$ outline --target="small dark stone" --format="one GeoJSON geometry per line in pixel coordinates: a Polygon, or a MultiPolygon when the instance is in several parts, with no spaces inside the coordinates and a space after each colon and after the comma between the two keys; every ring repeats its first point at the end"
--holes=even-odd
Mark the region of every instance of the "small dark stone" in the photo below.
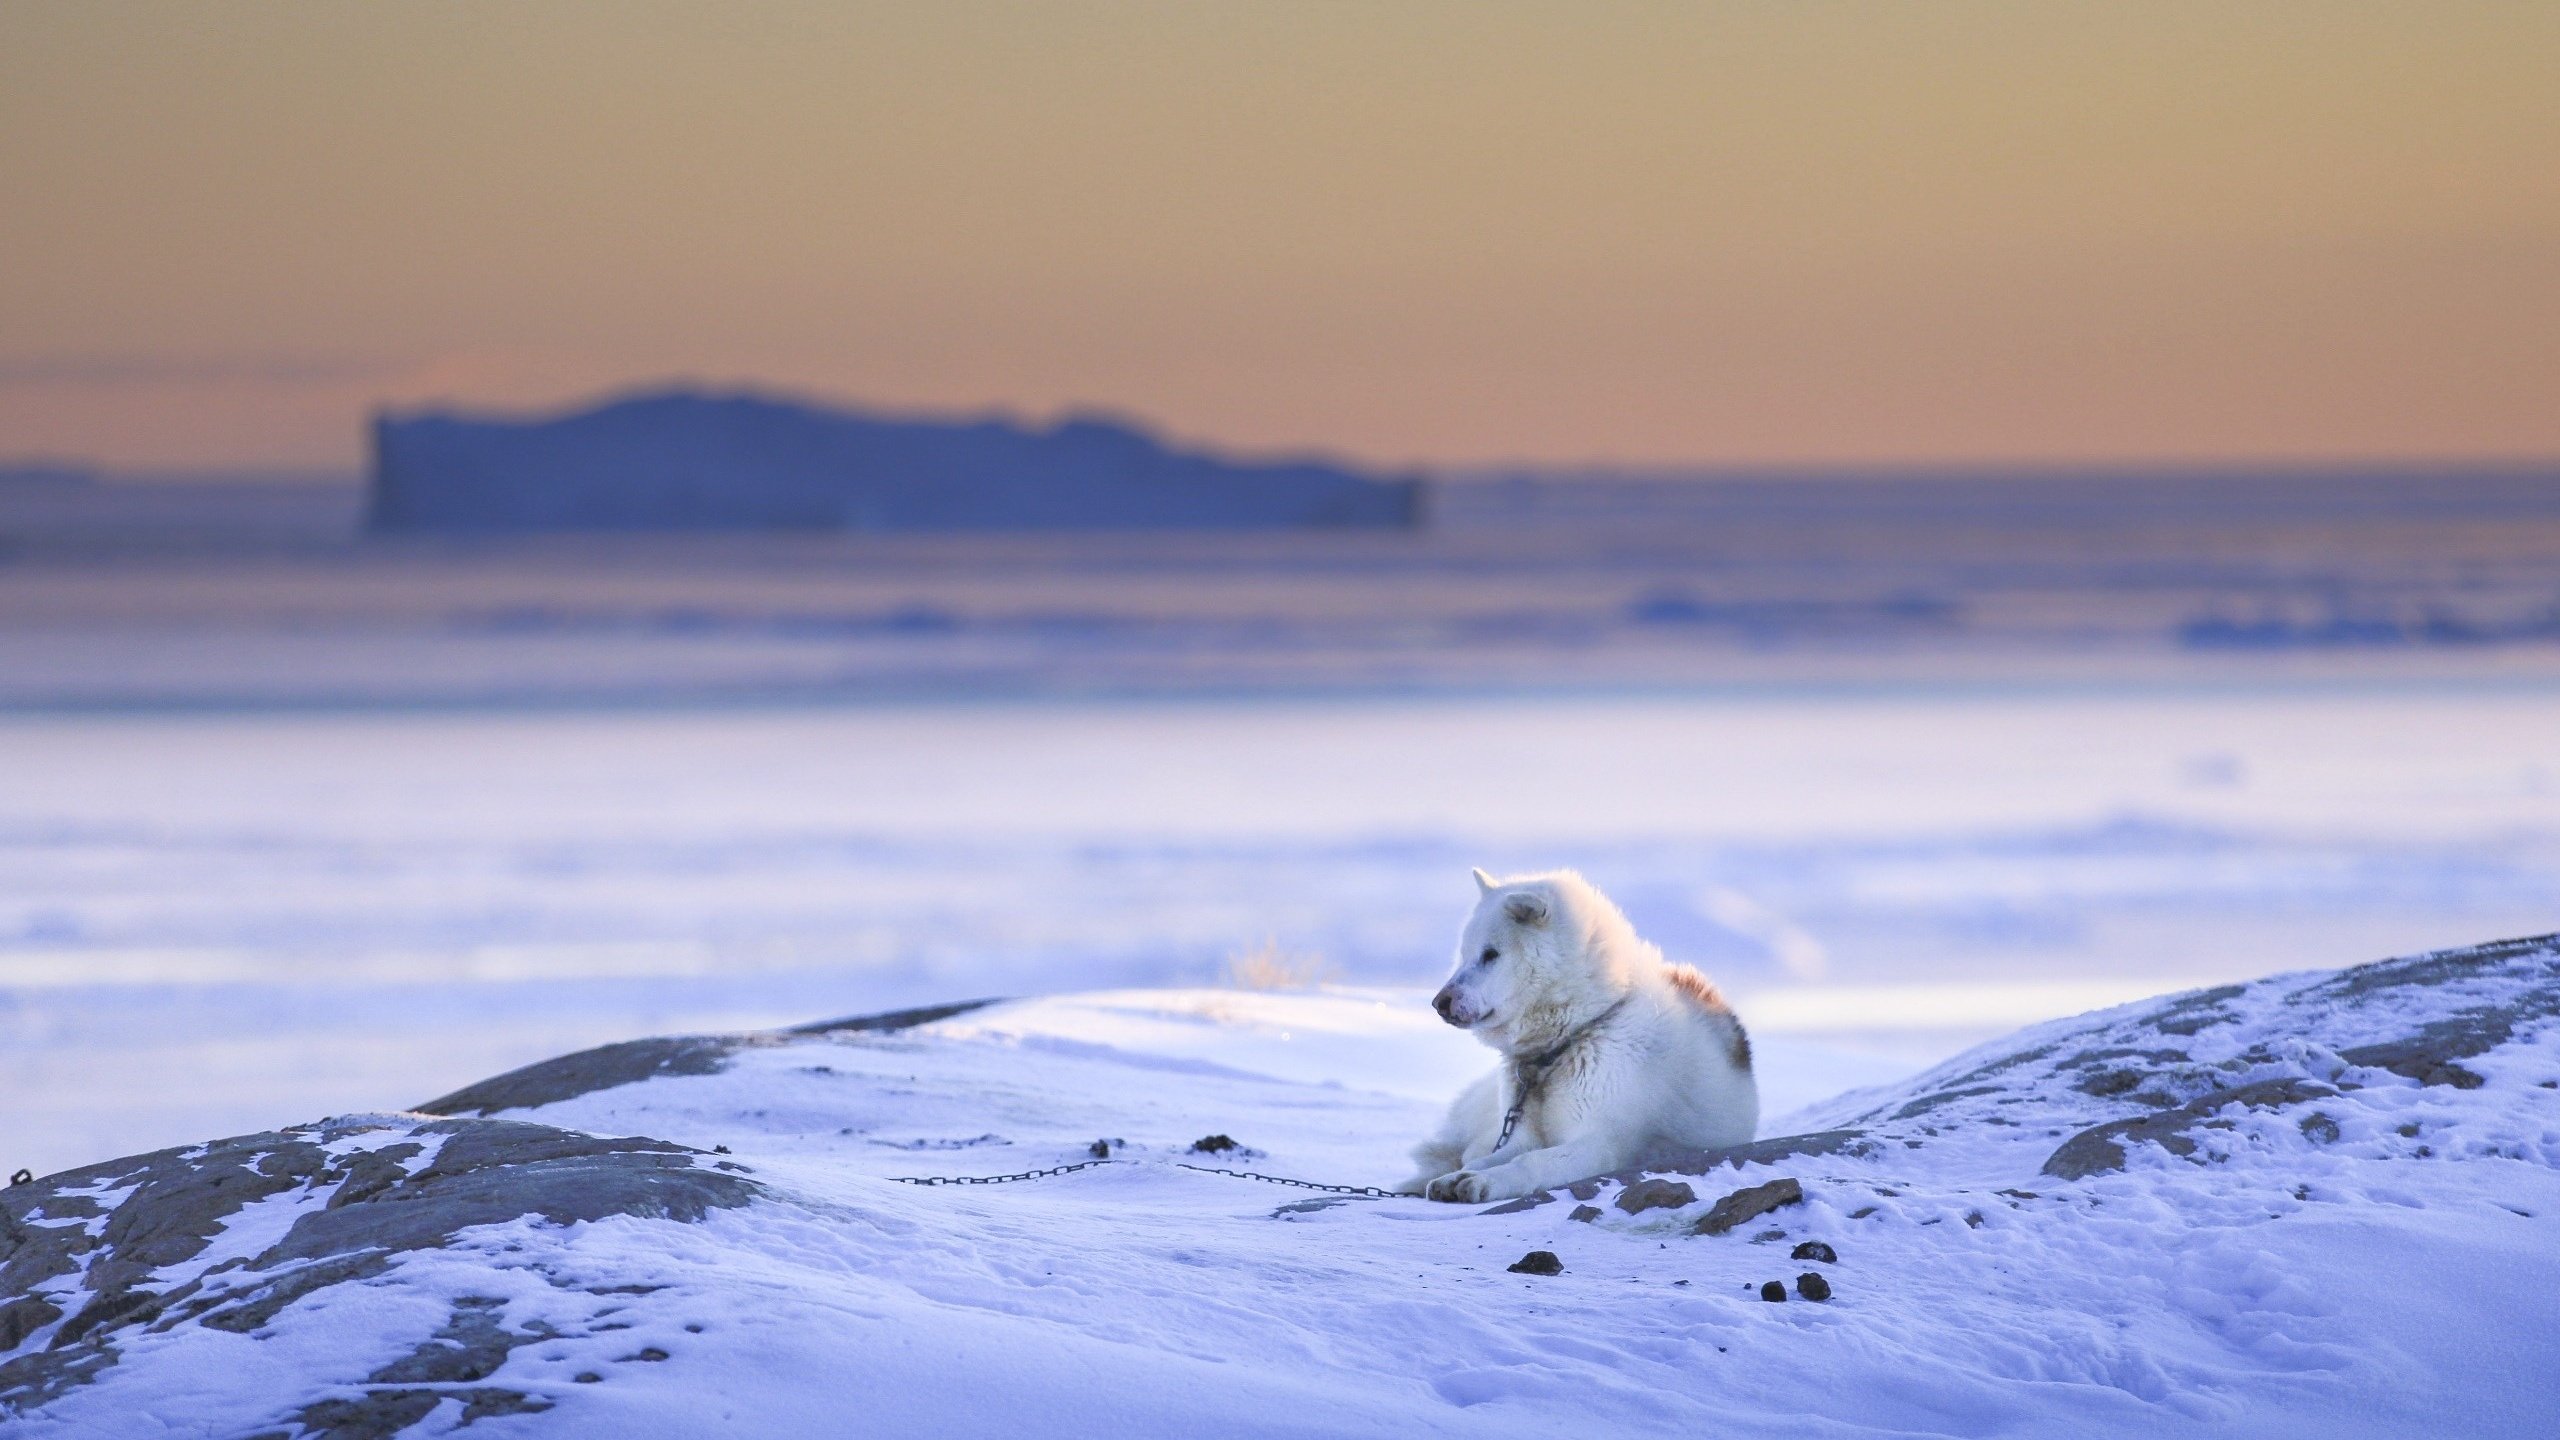
{"type": "Polygon", "coordinates": [[[1784,1282],[1773,1280],[1764,1283],[1760,1288],[1759,1293],[1761,1300],[1771,1302],[1784,1302],[1787,1297],[1784,1282]]]}
{"type": "Polygon", "coordinates": [[[2403,1137],[2415,1137],[2421,1133],[2420,1127],[2415,1121],[2398,1126],[2396,1133],[2403,1137]]]}
{"type": "Polygon", "coordinates": [[[1694,1203],[1698,1196],[1688,1183],[1659,1178],[1645,1178],[1623,1188],[1614,1203],[1622,1212],[1633,1214],[1656,1208],[1677,1208],[1694,1203]]]}
{"type": "Polygon", "coordinates": [[[723,1144],[716,1144],[713,1148],[713,1153],[725,1155],[732,1153],[731,1148],[723,1144]]]}
{"type": "Polygon", "coordinates": [[[1507,1268],[1508,1272],[1542,1276],[1552,1276],[1562,1273],[1563,1267],[1559,1258],[1554,1252],[1545,1250],[1533,1250],[1507,1268]]]}
{"type": "Polygon", "coordinates": [[[1781,1229],[1773,1228],[1755,1233],[1751,1238],[1752,1243],[1759,1244],[1780,1241],[1787,1238],[1787,1232],[1781,1229]]]}
{"type": "Polygon", "coordinates": [[[1190,1146],[1191,1153],[1214,1154],[1223,1154],[1240,1148],[1237,1141],[1222,1133],[1205,1136],[1190,1146]]]}
{"type": "Polygon", "coordinates": [[[1985,1218],[1979,1210],[1972,1210],[1965,1213],[1964,1220],[1968,1228],[1978,1228],[1985,1223],[1985,1218]]]}
{"type": "Polygon", "coordinates": [[[599,1383],[603,1376],[593,1371],[582,1371],[573,1376],[574,1383],[586,1384],[599,1383]]]}
{"type": "Polygon", "coordinates": [[[2323,1113],[2316,1112],[2301,1119],[2299,1126],[2301,1133],[2313,1143],[2328,1144],[2337,1142],[2341,1137],[2341,1129],[2337,1121],[2323,1113]]]}
{"type": "Polygon", "coordinates": [[[1837,1251],[1831,1246],[1818,1240],[1802,1242],[1791,1251],[1790,1258],[1796,1260],[1833,1264],[1838,1262],[1837,1251]]]}
{"type": "Polygon", "coordinates": [[[1567,1217],[1571,1220],[1581,1222],[1592,1222],[1600,1218],[1603,1213],[1598,1207],[1586,1204],[1577,1206],[1567,1217]]]}
{"type": "Polygon", "coordinates": [[[1871,1217],[1879,1212],[1879,1207],[1870,1205],[1862,1207],[1849,1213],[1848,1218],[1852,1220],[1859,1220],[1871,1217]]]}
{"type": "Polygon", "coordinates": [[[1097,1139],[1088,1148],[1088,1154],[1093,1158],[1100,1159],[1109,1157],[1111,1149],[1109,1140],[1097,1139]]]}
{"type": "Polygon", "coordinates": [[[1804,1272],[1797,1279],[1797,1292],[1803,1299],[1811,1301],[1825,1301],[1832,1297],[1832,1288],[1825,1276],[1816,1272],[1804,1272]]]}
{"type": "Polygon", "coordinates": [[[659,1347],[649,1346],[642,1349],[633,1356],[625,1358],[648,1362],[659,1362],[669,1359],[669,1353],[659,1347]]]}

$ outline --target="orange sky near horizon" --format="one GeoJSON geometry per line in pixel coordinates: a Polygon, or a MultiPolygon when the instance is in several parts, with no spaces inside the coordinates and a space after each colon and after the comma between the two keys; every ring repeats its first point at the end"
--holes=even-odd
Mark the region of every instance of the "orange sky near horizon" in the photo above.
{"type": "Polygon", "coordinates": [[[116,466],[352,466],[377,404],[545,406],[675,376],[921,409],[1110,409],[1243,449],[1329,449],[1387,463],[1762,464],[2555,457],[2560,447],[2560,4],[1928,4],[1123,3],[346,5],[0,1],[0,456],[88,456],[116,466]]]}

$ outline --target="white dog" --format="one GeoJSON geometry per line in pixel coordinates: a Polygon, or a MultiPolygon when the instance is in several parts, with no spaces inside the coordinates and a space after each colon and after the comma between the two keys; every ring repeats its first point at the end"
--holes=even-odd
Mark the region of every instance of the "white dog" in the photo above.
{"type": "Polygon", "coordinates": [[[1500,1067],[1459,1095],[1439,1133],[1412,1152],[1421,1171],[1400,1189],[1438,1200],[1473,1202],[1510,1198],[1629,1166],[1654,1145],[1710,1148],[1747,1143],[1757,1131],[1758,1099],[1745,1030],[1712,984],[1693,968],[1667,963],[1658,948],[1640,939],[1618,907],[1576,873],[1565,871],[1498,881],[1478,869],[1479,904],[1462,933],[1456,969],[1433,1002],[1445,1021],[1472,1032],[1504,1056],[1500,1067]]]}

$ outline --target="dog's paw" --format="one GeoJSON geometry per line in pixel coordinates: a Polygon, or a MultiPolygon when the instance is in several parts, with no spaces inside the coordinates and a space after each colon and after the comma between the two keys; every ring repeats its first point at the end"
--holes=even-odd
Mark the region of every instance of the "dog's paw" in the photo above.
{"type": "Polygon", "coordinates": [[[1490,1187],[1485,1177],[1477,1172],[1461,1170],[1433,1179],[1424,1190],[1426,1198],[1436,1201],[1463,1203],[1479,1203],[1490,1198],[1490,1187]]]}

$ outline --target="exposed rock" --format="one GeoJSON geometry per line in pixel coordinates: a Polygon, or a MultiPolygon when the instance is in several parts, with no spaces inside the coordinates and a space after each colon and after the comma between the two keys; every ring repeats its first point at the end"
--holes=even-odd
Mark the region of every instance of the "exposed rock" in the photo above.
{"type": "Polygon", "coordinates": [[[1996,1093],[1999,1087],[1990,1085],[1975,1085],[1936,1092],[1918,1097],[1904,1104],[1891,1118],[1896,1121],[1914,1118],[1956,1100],[1974,1096],[1996,1093]]]}
{"type": "Polygon", "coordinates": [[[2354,998],[2376,992],[2454,984],[2478,979],[2484,967],[2495,967],[2511,960],[2536,958],[2560,946],[2560,934],[2547,934],[2490,942],[2479,945],[2376,961],[2344,969],[2314,987],[2314,992],[2354,998]]]}
{"type": "Polygon", "coordinates": [[[1764,1302],[1784,1302],[1787,1298],[1786,1287],[1782,1281],[1771,1280],[1762,1284],[1759,1289],[1759,1296],[1764,1302]]]}
{"type": "Polygon", "coordinates": [[[2349,1048],[2340,1052],[2340,1058],[2350,1065],[2378,1068],[2430,1085],[2446,1085],[2461,1089],[2477,1089],[2486,1082],[2482,1076],[2454,1062],[2490,1051],[2512,1038],[2517,1020],[2542,1016],[2520,1014],[2513,1006],[2472,1010],[2432,1023],[2410,1038],[2349,1048]]]}
{"type": "Polygon", "coordinates": [[[2128,1143],[2154,1143],[2175,1155],[2189,1156],[2197,1149],[2196,1142],[2185,1133],[2210,1114],[2235,1104],[2256,1108],[2276,1108],[2336,1094],[2334,1087],[2293,1079],[2279,1079],[2213,1092],[2183,1106],[2092,1127],[2069,1138],[2045,1161],[2040,1173],[2068,1181],[2121,1169],[2126,1164],[2128,1143]]]}
{"type": "MultiPolygon", "coordinates": [[[[559,1225],[620,1215],[681,1222],[745,1203],[761,1192],[753,1182],[696,1166],[698,1152],[660,1140],[600,1138],[517,1121],[353,1117],[85,1166],[6,1193],[1,1204],[20,1239],[0,1266],[0,1331],[16,1354],[0,1364],[0,1414],[39,1407],[115,1364],[126,1332],[192,1323],[237,1333],[256,1331],[306,1294],[379,1274],[404,1252],[447,1246],[462,1230],[535,1216],[559,1225]],[[307,1208],[260,1254],[183,1274],[242,1210],[287,1192],[335,1187],[327,1204],[307,1208]],[[385,1131],[402,1138],[361,1150],[341,1143],[385,1131]],[[125,1191],[109,1208],[82,1191],[125,1191]]],[[[388,1385],[481,1378],[460,1372],[530,1336],[502,1341],[493,1314],[459,1311],[411,1357],[367,1382],[388,1385]]],[[[385,1393],[298,1423],[322,1433],[362,1435],[413,1408],[413,1401],[385,1393]]],[[[493,1394],[473,1403],[491,1407],[516,1403],[493,1394]]]]}
{"type": "Polygon", "coordinates": [[[1834,1247],[1817,1240],[1808,1240],[1797,1245],[1790,1253],[1790,1259],[1823,1263],[1837,1263],[1838,1257],[1834,1247]]]}
{"type": "Polygon", "coordinates": [[[730,1057],[743,1048],[780,1042],[781,1037],[866,1032],[891,1032],[943,1020],[996,1002],[989,998],[811,1023],[775,1032],[656,1038],[620,1042],[535,1063],[470,1085],[417,1107],[419,1113],[435,1115],[491,1115],[501,1111],[533,1108],[662,1076],[715,1074],[726,1068],[730,1057]]]}
{"type": "Polygon", "coordinates": [[[1647,1178],[1626,1186],[1613,1202],[1620,1211],[1633,1214],[1656,1208],[1677,1208],[1694,1203],[1697,1198],[1696,1191],[1687,1183],[1657,1178],[1647,1178]]]}
{"type": "Polygon", "coordinates": [[[500,1414],[538,1413],[553,1407],[550,1401],[502,1387],[452,1388],[486,1379],[502,1365],[512,1349],[554,1336],[558,1332],[538,1322],[526,1331],[507,1330],[500,1315],[504,1302],[490,1297],[459,1298],[446,1325],[408,1355],[378,1369],[367,1377],[368,1393],[361,1399],[332,1398],[306,1406],[294,1416],[304,1436],[340,1437],[344,1440],[390,1436],[424,1418],[446,1397],[464,1401],[463,1423],[500,1414]]]}
{"type": "Polygon", "coordinates": [[[2242,995],[2245,987],[2237,985],[2227,985],[2193,992],[2177,998],[2153,1012],[2151,1027],[2160,1033],[2192,1037],[2209,1026],[2226,1023],[2236,1018],[2223,1004],[2242,995]]]}
{"type": "Polygon", "coordinates": [[[1541,1276],[1552,1276],[1562,1273],[1563,1267],[1559,1258],[1554,1252],[1545,1250],[1532,1250],[1507,1268],[1508,1272],[1541,1276]]]}
{"type": "Polygon", "coordinates": [[[2143,1072],[2128,1069],[2103,1070],[2088,1076],[2074,1086],[2083,1093],[2099,1097],[2118,1095],[2134,1089],[2143,1082],[2143,1072]]]}
{"type": "Polygon", "coordinates": [[[1721,1197],[1693,1227],[1693,1233],[1701,1235],[1720,1235],[1780,1207],[1799,1203],[1804,1199],[1801,1184],[1791,1176],[1738,1190],[1721,1197]]]}
{"type": "Polygon", "coordinates": [[[2128,1145],[2157,1142],[2173,1153],[2196,1154],[2194,1130],[2232,1123],[2213,1114],[2238,1102],[2292,1104],[2331,1088],[2380,1083],[2385,1075],[2452,1088],[2477,1088],[2496,1072],[2473,1060],[2560,1016],[2560,936],[2540,936],[2378,962],[2324,974],[2289,975],[2198,991],[2044,1026],[2012,1050],[1957,1061],[1900,1087],[1900,1093],[1814,1112],[1819,1123],[1864,1135],[1859,1145],[1917,1148],[1961,1127],[2062,1131],[2045,1173],[2069,1179],[2119,1168],[2128,1145]]]}
{"type": "Polygon", "coordinates": [[[1572,1221],[1588,1223],[1596,1221],[1601,1218],[1604,1212],[1597,1206],[1585,1204],[1576,1206],[1567,1218],[1572,1221]]]}
{"type": "Polygon", "coordinates": [[[503,1110],[535,1108],[591,1093],[670,1075],[708,1075],[724,1070],[729,1056],[752,1041],[735,1035],[655,1038],[620,1042],[528,1065],[476,1083],[416,1107],[420,1114],[489,1116],[503,1110]]]}
{"type": "Polygon", "coordinates": [[[1832,1297],[1832,1287],[1827,1278],[1818,1272],[1806,1272],[1799,1275],[1797,1282],[1797,1293],[1804,1299],[1810,1301],[1826,1301],[1832,1297]]]}
{"type": "Polygon", "coordinates": [[[793,1035],[821,1035],[852,1032],[893,1032],[936,1022],[974,1011],[998,1002],[996,996],[808,1023],[788,1028],[778,1033],[793,1035]]]}
{"type": "Polygon", "coordinates": [[[1843,1153],[1864,1154],[1871,1148],[1862,1129],[1837,1129],[1758,1140],[1742,1145],[1706,1150],[1656,1149],[1645,1152],[1637,1166],[1601,1178],[1630,1183],[1646,1174],[1704,1175],[1721,1168],[1773,1164],[1787,1159],[1843,1153]]]}

